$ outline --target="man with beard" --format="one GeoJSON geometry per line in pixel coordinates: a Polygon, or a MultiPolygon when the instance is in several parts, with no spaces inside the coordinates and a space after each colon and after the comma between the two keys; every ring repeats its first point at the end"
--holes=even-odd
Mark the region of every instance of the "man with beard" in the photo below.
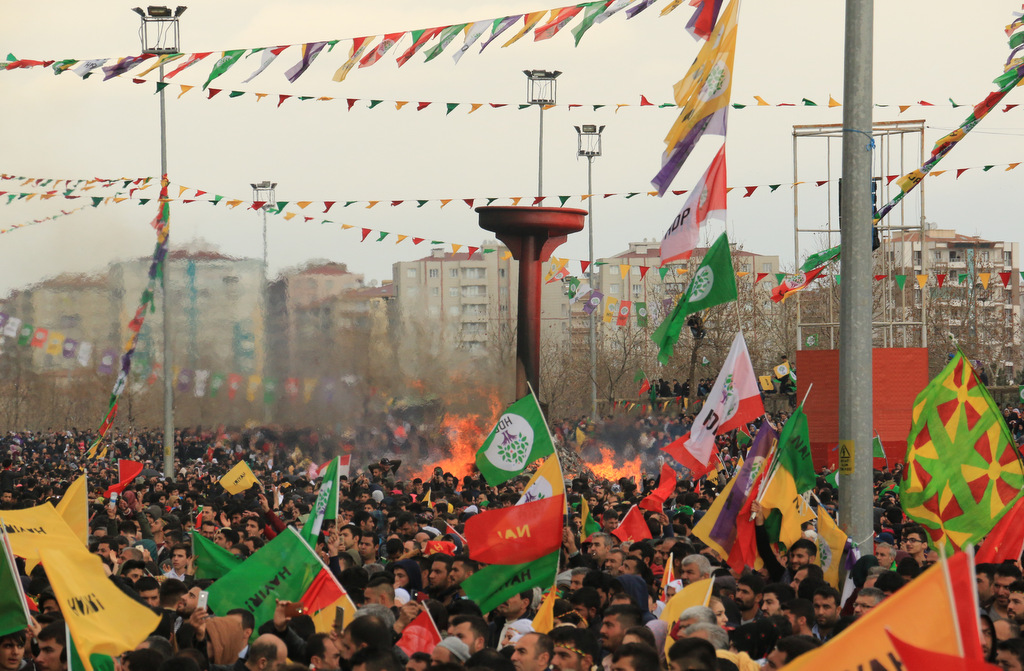
{"type": "Polygon", "coordinates": [[[748,573],[741,576],[737,581],[734,600],[740,611],[740,625],[750,623],[762,616],[760,612],[764,582],[758,574],[748,573]]]}
{"type": "Polygon", "coordinates": [[[782,583],[769,583],[762,592],[761,611],[764,616],[769,616],[781,614],[782,610],[782,605],[795,598],[795,593],[790,586],[782,583]]]}
{"type": "Polygon", "coordinates": [[[813,635],[823,643],[830,639],[840,614],[839,604],[840,598],[839,592],[830,586],[825,586],[816,590],[813,597],[813,602],[815,625],[812,629],[813,635]]]}
{"type": "Polygon", "coordinates": [[[592,633],[587,630],[567,625],[557,627],[550,631],[549,635],[554,645],[554,650],[551,667],[556,671],[590,671],[599,657],[599,650],[597,641],[592,633]]]}

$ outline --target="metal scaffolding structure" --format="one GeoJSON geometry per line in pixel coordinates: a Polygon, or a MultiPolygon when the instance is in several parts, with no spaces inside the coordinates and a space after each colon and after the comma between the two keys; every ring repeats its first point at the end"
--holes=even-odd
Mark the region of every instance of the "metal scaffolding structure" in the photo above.
{"type": "MultiPolygon", "coordinates": [[[[925,185],[921,184],[911,195],[901,201],[878,225],[880,248],[873,253],[874,274],[890,279],[874,285],[873,340],[875,347],[927,347],[927,291],[915,299],[916,274],[927,274],[927,254],[922,253],[918,264],[911,248],[914,238],[924,242],[927,228],[925,220],[925,185]],[[906,274],[907,290],[900,290],[891,279],[898,274],[906,274]]],[[[794,125],[793,132],[794,253],[798,265],[809,255],[840,243],[841,145],[844,133],[842,124],[816,125],[794,125]],[[812,180],[801,174],[800,151],[813,139],[819,143],[811,146],[812,156],[805,155],[805,172],[814,171],[812,180]]],[[[903,175],[922,164],[925,156],[924,120],[873,122],[872,191],[876,209],[887,203],[899,188],[889,177],[903,175]]],[[[839,284],[820,283],[812,298],[796,294],[796,321],[797,349],[818,345],[831,349],[839,348],[839,284]],[[801,300],[814,300],[817,306],[827,305],[815,314],[807,315],[801,305],[801,300]]]]}

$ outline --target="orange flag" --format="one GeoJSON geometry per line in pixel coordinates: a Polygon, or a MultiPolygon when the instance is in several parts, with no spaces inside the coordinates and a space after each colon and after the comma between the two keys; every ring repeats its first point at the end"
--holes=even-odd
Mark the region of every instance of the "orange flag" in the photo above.
{"type": "Polygon", "coordinates": [[[835,667],[835,660],[842,660],[843,669],[901,668],[891,660],[900,660],[899,654],[886,633],[892,633],[908,644],[942,654],[960,657],[960,635],[964,636],[964,650],[973,650],[978,636],[973,593],[976,588],[970,560],[966,553],[959,553],[944,563],[948,568],[951,590],[947,588],[947,577],[940,561],[819,648],[802,655],[785,667],[787,671],[809,671],[835,667]],[[968,615],[958,625],[958,610],[968,615]],[[973,626],[964,626],[971,621],[973,626]]]}

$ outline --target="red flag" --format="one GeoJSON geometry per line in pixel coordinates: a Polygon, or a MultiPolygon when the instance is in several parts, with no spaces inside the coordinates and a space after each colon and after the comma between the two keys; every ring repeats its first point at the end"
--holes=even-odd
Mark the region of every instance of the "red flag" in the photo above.
{"type": "Polygon", "coordinates": [[[623,518],[617,528],[611,533],[624,542],[628,541],[634,542],[653,538],[642,513],[635,504],[623,518]]]}
{"type": "Polygon", "coordinates": [[[775,302],[781,302],[790,295],[807,287],[816,277],[824,271],[824,265],[807,273],[799,272],[788,276],[776,287],[772,291],[771,300],[775,302]]]}
{"type": "Polygon", "coordinates": [[[652,493],[647,496],[639,503],[639,507],[654,512],[659,513],[663,512],[663,506],[665,501],[671,496],[675,489],[677,481],[676,471],[666,463],[662,465],[660,480],[658,487],[652,493]]]}
{"type": "Polygon", "coordinates": [[[143,463],[132,460],[118,459],[118,482],[107,489],[104,496],[109,498],[112,492],[122,493],[124,488],[140,474],[143,468],[143,463]]]}
{"type": "Polygon", "coordinates": [[[642,396],[641,397],[651,389],[650,381],[645,377],[641,386],[638,392],[638,396],[642,396]]]}
{"type": "Polygon", "coordinates": [[[322,567],[300,599],[307,613],[312,614],[324,609],[340,599],[346,592],[328,568],[322,567]]]}
{"type": "Polygon", "coordinates": [[[463,545],[466,546],[466,540],[450,523],[446,522],[446,529],[445,533],[453,536],[458,538],[463,545]]]}
{"type": "Polygon", "coordinates": [[[1019,560],[1024,549],[1024,498],[1020,498],[1001,518],[986,537],[976,555],[975,563],[1001,563],[1007,560],[1015,561],[1019,560]]]}
{"type": "Polygon", "coordinates": [[[549,497],[510,507],[491,510],[472,516],[465,524],[465,537],[470,547],[470,559],[491,564],[517,564],[529,562],[558,550],[562,541],[562,518],[564,507],[564,495],[549,497]]]}
{"type": "Polygon", "coordinates": [[[433,540],[426,543],[424,554],[428,556],[435,554],[444,554],[450,556],[454,556],[456,552],[456,547],[454,543],[450,541],[445,541],[433,540]]]}
{"type": "Polygon", "coordinates": [[[714,462],[714,454],[707,464],[702,463],[698,457],[693,454],[687,449],[685,444],[690,438],[690,431],[686,434],[668,444],[661,449],[683,466],[691,471],[691,478],[696,480],[702,477],[711,470],[710,464],[714,462]]]}
{"type": "Polygon", "coordinates": [[[411,657],[414,653],[421,652],[430,654],[441,641],[441,636],[428,611],[424,609],[418,616],[407,625],[396,645],[411,657]]]}
{"type": "Polygon", "coordinates": [[[964,658],[930,650],[912,645],[903,641],[887,631],[888,636],[900,657],[903,671],[931,671],[935,669],[942,669],[946,671],[998,671],[1000,667],[984,662],[980,646],[975,652],[973,658],[970,654],[964,658]]]}

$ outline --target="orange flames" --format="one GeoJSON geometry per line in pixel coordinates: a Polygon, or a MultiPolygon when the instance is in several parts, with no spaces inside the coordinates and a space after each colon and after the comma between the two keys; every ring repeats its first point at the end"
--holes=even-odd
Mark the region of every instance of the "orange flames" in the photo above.
{"type": "Polygon", "coordinates": [[[603,479],[616,480],[623,477],[628,478],[633,477],[639,482],[641,475],[641,460],[639,456],[629,461],[622,462],[612,449],[604,447],[599,447],[602,458],[601,463],[587,464],[596,476],[603,479]],[[615,465],[621,461],[621,466],[615,465]]]}
{"type": "Polygon", "coordinates": [[[488,399],[489,407],[487,413],[471,415],[462,415],[451,413],[445,414],[438,432],[448,440],[444,450],[449,456],[443,459],[424,464],[415,477],[419,477],[426,481],[432,477],[433,469],[438,466],[446,473],[451,473],[460,479],[471,472],[475,463],[476,453],[482,445],[500,415],[503,408],[496,396],[488,399]]]}

